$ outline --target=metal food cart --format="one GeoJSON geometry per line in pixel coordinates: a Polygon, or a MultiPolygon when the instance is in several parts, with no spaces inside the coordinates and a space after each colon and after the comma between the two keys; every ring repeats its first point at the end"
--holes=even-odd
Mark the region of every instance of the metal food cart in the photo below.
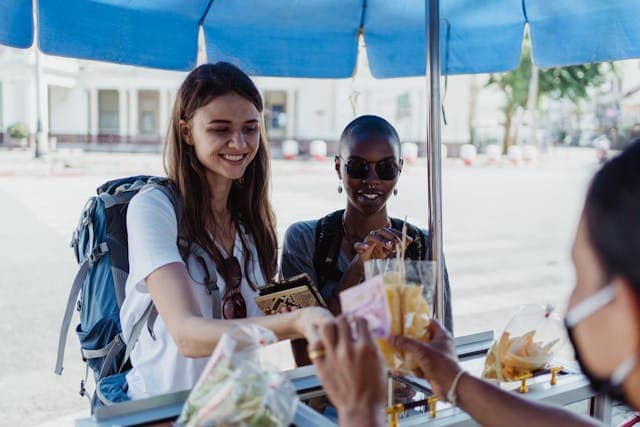
{"type": "MultiPolygon", "coordinates": [[[[118,403],[108,407],[98,407],[92,417],[76,420],[75,427],[150,426],[168,425],[177,418],[188,395],[188,391],[184,391],[140,400],[118,403]]],[[[530,399],[562,406],[566,406],[584,402],[589,415],[608,424],[611,418],[611,406],[607,398],[594,392],[591,388],[587,379],[579,373],[566,371],[558,376],[556,385],[550,385],[550,374],[542,375],[528,381],[528,392],[522,395],[530,399]]],[[[336,427],[335,413],[329,410],[321,414],[313,403],[314,399],[326,400],[326,396],[312,366],[307,366],[284,372],[292,382],[300,399],[294,419],[294,425],[301,427],[336,427]]],[[[400,414],[399,425],[404,426],[443,427],[457,427],[477,425],[467,413],[440,401],[437,405],[435,418],[427,407],[419,408],[400,414]]],[[[481,371],[485,354],[493,343],[493,333],[487,332],[456,338],[456,347],[463,368],[477,376],[481,371]]],[[[431,395],[428,382],[414,378],[407,377],[396,379],[416,391],[415,399],[431,395]]],[[[517,390],[519,383],[506,383],[502,387],[517,390]]]]}

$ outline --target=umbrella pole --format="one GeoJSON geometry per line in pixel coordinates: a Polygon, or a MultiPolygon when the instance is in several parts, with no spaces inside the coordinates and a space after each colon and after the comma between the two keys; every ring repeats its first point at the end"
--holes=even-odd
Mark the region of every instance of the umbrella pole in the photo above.
{"type": "Polygon", "coordinates": [[[33,17],[34,21],[34,41],[35,63],[34,71],[35,79],[36,124],[35,137],[34,157],[38,158],[42,156],[43,133],[42,132],[42,111],[41,104],[42,100],[41,87],[41,82],[42,68],[40,60],[40,53],[38,40],[39,36],[39,24],[38,1],[34,0],[32,4],[33,17]]]}
{"type": "Polygon", "coordinates": [[[441,131],[440,124],[441,108],[440,85],[440,7],[439,0],[425,0],[425,33],[427,42],[425,55],[427,75],[426,82],[427,104],[427,131],[426,136],[427,158],[428,192],[428,211],[431,255],[436,264],[435,273],[435,316],[438,321],[444,322],[445,305],[444,296],[444,271],[443,248],[442,215],[441,143],[441,131]]]}

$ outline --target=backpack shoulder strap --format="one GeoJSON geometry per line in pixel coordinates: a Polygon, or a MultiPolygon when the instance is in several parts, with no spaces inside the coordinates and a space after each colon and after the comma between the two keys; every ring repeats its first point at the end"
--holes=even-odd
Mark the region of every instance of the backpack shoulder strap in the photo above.
{"type": "Polygon", "coordinates": [[[55,371],[56,374],[61,375],[63,370],[64,352],[68,333],[74,309],[81,289],[87,275],[93,263],[101,256],[108,252],[108,248],[106,243],[102,243],[96,247],[97,251],[83,261],[75,278],[69,294],[63,319],[60,330],[55,371]]]}
{"type": "Polygon", "coordinates": [[[146,322],[148,324],[153,311],[157,317],[157,311],[154,306],[153,302],[150,302],[141,317],[134,325],[126,347],[124,356],[122,360],[119,372],[122,372],[123,369],[130,357],[131,353],[136,345],[139,337],[146,322]]]}
{"type": "MultiPolygon", "coordinates": [[[[405,255],[406,258],[417,260],[423,260],[427,259],[427,255],[428,247],[427,249],[424,233],[419,228],[407,222],[407,235],[413,239],[412,243],[407,248],[405,255]]],[[[393,229],[401,231],[404,225],[404,221],[398,218],[391,217],[390,220],[393,229]]]]}
{"type": "Polygon", "coordinates": [[[336,281],[340,280],[342,273],[337,268],[337,261],[339,256],[341,243],[343,235],[343,226],[342,221],[344,210],[339,210],[325,216],[318,220],[316,227],[316,235],[314,256],[313,261],[318,281],[318,286],[321,290],[328,279],[336,281]]]}
{"type": "Polygon", "coordinates": [[[148,187],[155,188],[162,192],[171,202],[175,212],[179,231],[182,217],[182,205],[180,197],[177,189],[174,183],[167,179],[160,179],[162,180],[152,181],[148,182],[143,188],[148,187]]]}

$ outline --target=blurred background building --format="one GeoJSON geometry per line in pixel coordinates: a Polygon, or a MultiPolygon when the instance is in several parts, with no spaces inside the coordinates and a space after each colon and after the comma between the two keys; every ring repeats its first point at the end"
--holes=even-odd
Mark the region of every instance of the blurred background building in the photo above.
{"type": "MultiPolygon", "coordinates": [[[[185,73],[164,71],[42,55],[40,83],[44,109],[42,120],[42,134],[48,135],[49,149],[60,147],[79,147],[89,150],[124,151],[159,151],[165,134],[175,94],[185,73]]],[[[345,124],[357,115],[371,113],[382,115],[396,126],[404,142],[423,142],[425,138],[425,78],[375,80],[369,73],[365,58],[361,58],[355,75],[352,79],[332,80],[280,78],[255,78],[264,96],[266,129],[277,154],[280,142],[286,139],[297,140],[304,155],[310,141],[318,139],[327,141],[330,154],[345,124]]],[[[631,138],[640,136],[640,61],[618,62],[615,70],[589,99],[577,105],[567,100],[542,99],[537,107],[536,144],[543,146],[550,144],[589,145],[600,135],[607,135],[614,146],[623,144],[631,138]]],[[[448,76],[443,87],[445,125],[443,129],[443,141],[448,147],[448,155],[456,155],[458,146],[469,143],[476,145],[480,151],[488,144],[501,143],[504,138],[504,93],[494,85],[488,86],[489,75],[448,76]]],[[[0,146],[27,146],[32,143],[36,122],[36,71],[34,51],[0,47],[0,146]]],[[[522,108],[514,112],[510,126],[517,144],[530,138],[531,114],[522,108]]]]}

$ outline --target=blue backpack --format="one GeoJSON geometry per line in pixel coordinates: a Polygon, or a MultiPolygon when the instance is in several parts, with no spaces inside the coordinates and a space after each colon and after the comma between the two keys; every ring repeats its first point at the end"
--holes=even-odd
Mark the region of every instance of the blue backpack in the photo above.
{"type": "MultiPolygon", "coordinates": [[[[134,176],[109,181],[99,187],[96,195],[89,199],[82,211],[79,223],[73,234],[71,245],[80,268],[74,280],[68,299],[60,331],[55,373],[61,375],[63,368],[64,350],[74,308],[79,312],[80,322],[76,328],[83,360],[94,373],[96,389],[91,402],[92,412],[96,405],[108,405],[128,399],[127,393],[126,374],[130,369],[129,356],[146,324],[149,333],[153,336],[153,324],[157,316],[157,311],[151,302],[134,326],[128,343],[123,337],[120,321],[120,309],[125,297],[125,285],[129,271],[128,248],[126,217],[129,201],[143,188],[151,186],[162,191],[173,204],[179,225],[181,211],[176,191],[168,179],[154,176],[134,176]]],[[[179,237],[178,242],[182,258],[186,262],[190,254],[194,254],[205,272],[205,284],[214,300],[214,316],[219,318],[220,296],[216,282],[217,276],[215,266],[211,265],[210,258],[196,245],[190,244],[179,237]]],[[[86,374],[80,385],[80,396],[86,396],[86,374]]]]}

